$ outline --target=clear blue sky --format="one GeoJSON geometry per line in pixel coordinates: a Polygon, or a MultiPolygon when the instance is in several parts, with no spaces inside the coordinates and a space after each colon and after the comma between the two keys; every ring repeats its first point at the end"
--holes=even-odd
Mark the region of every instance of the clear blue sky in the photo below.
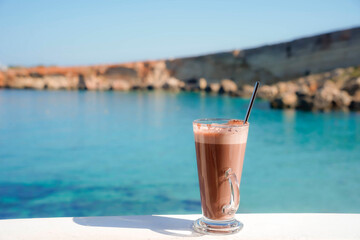
{"type": "Polygon", "coordinates": [[[8,65],[78,65],[126,62],[131,61],[189,56],[242,48],[254,47],[345,28],[360,26],[360,0],[324,0],[278,1],[274,0],[234,1],[177,1],[173,0],[161,1],[89,1],[70,1],[0,0],[0,63],[8,65]]]}

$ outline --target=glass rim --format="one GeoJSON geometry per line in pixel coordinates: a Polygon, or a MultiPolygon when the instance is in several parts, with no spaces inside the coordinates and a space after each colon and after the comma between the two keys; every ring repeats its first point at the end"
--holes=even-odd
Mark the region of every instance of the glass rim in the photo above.
{"type": "Polygon", "coordinates": [[[245,121],[240,119],[222,118],[203,118],[201,119],[197,119],[193,121],[193,124],[197,124],[206,125],[214,123],[218,124],[216,126],[216,127],[225,128],[240,128],[247,127],[249,126],[249,122],[246,122],[246,124],[236,125],[225,125],[225,123],[215,123],[218,121],[225,121],[226,123],[232,120],[234,120],[245,121]]]}

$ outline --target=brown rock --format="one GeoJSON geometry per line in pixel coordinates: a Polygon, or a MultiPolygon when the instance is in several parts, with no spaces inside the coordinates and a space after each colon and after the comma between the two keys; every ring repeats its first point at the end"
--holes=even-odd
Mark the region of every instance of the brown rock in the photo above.
{"type": "Polygon", "coordinates": [[[229,79],[223,79],[222,81],[221,79],[221,84],[220,84],[221,86],[219,92],[222,93],[228,93],[235,92],[239,89],[238,88],[235,82],[229,79]]]}
{"type": "Polygon", "coordinates": [[[347,109],[349,106],[351,102],[351,98],[348,93],[344,91],[340,91],[334,83],[330,81],[326,81],[323,86],[323,87],[319,89],[316,93],[314,97],[314,109],[317,110],[327,111],[333,109],[347,109]]]}
{"type": "Polygon", "coordinates": [[[186,87],[185,86],[185,82],[184,81],[180,81],[179,79],[179,83],[178,83],[180,88],[186,87]]]}
{"type": "Polygon", "coordinates": [[[330,80],[326,80],[321,87],[323,88],[321,89],[327,89],[325,88],[332,89],[338,89],[337,85],[332,81],[330,80]]]}
{"type": "Polygon", "coordinates": [[[287,92],[287,86],[285,82],[280,82],[275,85],[277,87],[277,91],[279,95],[280,94],[287,92]]]}
{"type": "Polygon", "coordinates": [[[247,85],[243,85],[240,90],[233,92],[229,93],[233,96],[236,96],[244,98],[250,98],[252,95],[253,90],[253,86],[247,85]]]}
{"type": "Polygon", "coordinates": [[[135,68],[137,72],[137,75],[144,85],[146,89],[152,90],[154,89],[161,88],[166,82],[170,77],[169,72],[166,67],[166,65],[165,61],[159,60],[161,61],[149,62],[145,62],[145,64],[141,62],[139,62],[135,64],[135,68]]]}
{"type": "Polygon", "coordinates": [[[111,84],[111,88],[116,91],[127,91],[131,89],[131,87],[132,87],[128,81],[117,79],[119,80],[113,80],[111,84]]]}
{"type": "Polygon", "coordinates": [[[101,78],[101,80],[99,82],[98,89],[103,91],[107,91],[111,89],[111,87],[112,87],[110,82],[106,79],[105,78],[101,78]]]}
{"type": "Polygon", "coordinates": [[[309,90],[311,93],[315,93],[316,92],[318,88],[318,84],[315,82],[310,82],[308,88],[309,86],[309,90]]]}
{"type": "Polygon", "coordinates": [[[205,90],[208,92],[214,93],[218,93],[220,89],[220,84],[218,83],[210,83],[205,90]]]}
{"type": "Polygon", "coordinates": [[[6,87],[5,86],[5,78],[4,74],[0,71],[0,88],[6,87]]]}
{"type": "Polygon", "coordinates": [[[38,79],[34,79],[32,84],[32,88],[39,90],[41,90],[45,89],[46,84],[45,83],[44,79],[42,78],[36,78],[38,79]]]}
{"type": "Polygon", "coordinates": [[[18,76],[20,77],[16,77],[7,83],[9,88],[22,89],[33,88],[32,83],[33,83],[32,78],[28,77],[18,76]]]}
{"type": "Polygon", "coordinates": [[[205,90],[207,86],[207,82],[205,78],[200,78],[199,81],[199,86],[200,90],[205,90]]]}
{"type": "Polygon", "coordinates": [[[51,76],[46,76],[45,75],[44,80],[46,83],[47,89],[54,90],[59,90],[68,89],[70,88],[68,79],[63,75],[49,75],[51,76]]]}
{"type": "Polygon", "coordinates": [[[178,90],[182,87],[184,87],[184,83],[181,81],[173,77],[172,77],[168,79],[167,79],[164,85],[163,84],[163,89],[168,90],[178,90]]]}
{"type": "Polygon", "coordinates": [[[89,76],[85,78],[85,83],[87,91],[88,90],[95,90],[99,89],[99,85],[100,85],[99,79],[94,76],[89,76]]]}
{"type": "Polygon", "coordinates": [[[357,90],[354,94],[353,98],[357,100],[360,100],[360,90],[357,90]]]}
{"type": "Polygon", "coordinates": [[[317,91],[314,97],[314,106],[315,110],[317,110],[328,111],[332,109],[333,105],[333,99],[335,94],[336,96],[339,92],[339,90],[335,88],[329,86],[321,88],[319,91],[317,91]]]}
{"type": "Polygon", "coordinates": [[[352,99],[347,92],[343,91],[338,92],[334,97],[333,95],[333,108],[343,109],[347,109],[349,106],[352,100],[352,99]]]}
{"type": "Polygon", "coordinates": [[[263,85],[265,86],[261,86],[259,90],[258,89],[257,97],[261,99],[271,100],[271,99],[275,98],[278,93],[278,90],[276,86],[263,85]]]}
{"type": "Polygon", "coordinates": [[[278,93],[279,94],[287,93],[291,92],[289,93],[294,93],[298,91],[299,87],[298,85],[292,82],[280,82],[274,85],[277,87],[278,93]]]}
{"type": "Polygon", "coordinates": [[[284,93],[274,99],[270,102],[271,107],[274,108],[281,108],[279,109],[288,108],[295,108],[297,105],[297,95],[294,93],[290,93],[284,93]]]}
{"type": "Polygon", "coordinates": [[[300,87],[298,91],[297,90],[296,94],[298,97],[308,96],[312,95],[312,94],[307,86],[304,86],[300,87]]]}
{"type": "Polygon", "coordinates": [[[345,82],[343,88],[341,89],[347,92],[351,95],[354,95],[359,89],[360,91],[360,77],[356,78],[355,78],[348,80],[350,81],[345,82]]]}
{"type": "Polygon", "coordinates": [[[283,105],[287,108],[291,108],[295,107],[297,102],[297,98],[296,94],[292,93],[286,93],[282,95],[282,99],[283,105]]]}

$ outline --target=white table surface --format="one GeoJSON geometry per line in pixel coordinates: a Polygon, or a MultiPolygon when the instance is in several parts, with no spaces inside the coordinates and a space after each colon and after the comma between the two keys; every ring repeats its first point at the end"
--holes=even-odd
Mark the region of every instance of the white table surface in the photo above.
{"type": "Polygon", "coordinates": [[[88,240],[101,239],[108,240],[117,239],[183,239],[187,238],[202,239],[259,239],[263,240],[270,239],[294,239],[298,240],[313,239],[360,239],[360,214],[305,214],[238,214],[236,218],[243,222],[244,228],[237,234],[218,237],[203,235],[193,232],[191,228],[192,222],[201,215],[168,215],[134,216],[94,217],[41,218],[33,219],[12,219],[0,220],[0,240],[16,240],[20,239],[35,240],[84,239],[88,240]]]}

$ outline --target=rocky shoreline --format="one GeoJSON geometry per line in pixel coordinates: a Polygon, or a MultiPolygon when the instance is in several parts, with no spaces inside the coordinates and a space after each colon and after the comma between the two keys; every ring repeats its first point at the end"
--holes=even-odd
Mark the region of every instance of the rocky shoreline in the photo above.
{"type": "Polygon", "coordinates": [[[228,94],[235,97],[251,97],[254,81],[261,81],[262,86],[259,90],[258,97],[269,101],[272,108],[284,109],[289,108],[307,111],[352,110],[360,111],[360,26],[349,29],[327,33],[276,44],[241,50],[237,50],[192,57],[136,62],[119,64],[73,67],[41,66],[28,68],[24,67],[0,68],[0,88],[50,90],[72,90],[117,91],[146,90],[163,89],[169,91],[202,91],[214,94],[228,94]]]}
{"type": "MultiPolygon", "coordinates": [[[[261,86],[258,93],[258,98],[268,100],[272,108],[277,109],[294,109],[308,111],[328,111],[332,110],[355,111],[360,111],[360,66],[357,67],[339,68],[332,71],[305,76],[288,81],[279,82],[274,84],[261,86]]],[[[73,68],[72,71],[66,70],[66,75],[63,74],[41,75],[38,69],[36,73],[30,69],[22,69],[15,72],[7,71],[7,79],[13,80],[5,82],[4,73],[0,73],[0,88],[48,90],[93,90],[120,91],[143,90],[153,90],[160,89],[177,92],[182,91],[199,92],[201,91],[213,94],[227,94],[234,97],[249,98],[254,90],[252,85],[246,84],[240,87],[233,81],[229,79],[223,79],[218,82],[209,82],[204,78],[182,81],[171,76],[160,84],[133,84],[128,81],[108,78],[108,79],[96,77],[81,78],[81,68],[77,69],[73,68]]]]}
{"type": "Polygon", "coordinates": [[[328,111],[332,110],[353,111],[360,111],[360,67],[351,67],[349,68],[340,68],[329,72],[303,77],[286,82],[282,82],[269,86],[264,86],[259,93],[259,97],[269,100],[271,108],[282,109],[288,109],[286,108],[308,111],[328,111]]]}

